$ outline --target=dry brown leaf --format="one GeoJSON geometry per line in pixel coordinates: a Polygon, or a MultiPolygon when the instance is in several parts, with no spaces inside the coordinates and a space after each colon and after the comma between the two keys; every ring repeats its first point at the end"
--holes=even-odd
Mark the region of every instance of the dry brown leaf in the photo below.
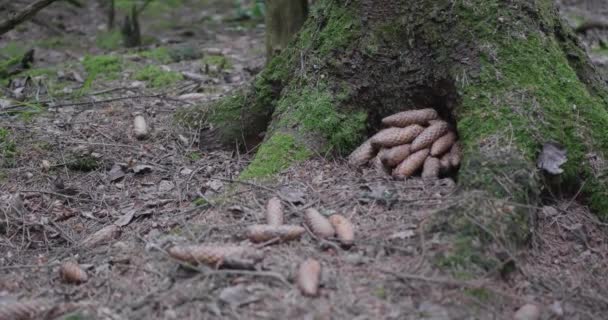
{"type": "Polygon", "coordinates": [[[310,208],[305,211],[305,219],[312,232],[316,235],[322,238],[329,238],[334,236],[335,231],[329,220],[315,209],[310,208]]]}
{"type": "Polygon", "coordinates": [[[437,121],[430,126],[425,129],[417,136],[411,144],[411,150],[412,152],[420,150],[426,148],[430,147],[437,139],[445,134],[449,130],[449,126],[447,122],[443,121],[437,121]]]}
{"type": "Polygon", "coordinates": [[[404,144],[406,145],[401,145],[393,147],[389,149],[386,149],[381,153],[379,155],[383,163],[387,166],[392,167],[396,166],[408,157],[411,153],[411,148],[409,144],[404,144]]]}
{"type": "Polygon", "coordinates": [[[82,241],[82,245],[86,247],[91,248],[104,244],[109,243],[120,235],[120,228],[113,224],[112,224],[103,228],[87,237],[82,241]]]}
{"type": "Polygon", "coordinates": [[[363,166],[371,159],[375,156],[376,152],[372,145],[370,140],[366,140],[361,146],[356,149],[349,155],[348,159],[348,163],[353,166],[363,166]]]}
{"type": "Polygon", "coordinates": [[[255,243],[264,242],[277,238],[282,242],[294,240],[299,239],[305,231],[304,227],[292,225],[281,225],[277,226],[269,225],[252,225],[247,228],[247,236],[249,240],[255,243]]]}
{"type": "Polygon", "coordinates": [[[400,178],[410,177],[423,166],[424,163],[430,151],[427,147],[427,149],[420,150],[412,154],[400,164],[393,170],[393,176],[400,178]]]}
{"type": "Polygon", "coordinates": [[[388,148],[409,143],[413,141],[416,137],[424,131],[424,129],[422,126],[415,124],[416,125],[411,125],[405,128],[390,128],[382,130],[376,134],[370,139],[372,146],[377,147],[384,147],[388,148]]]}
{"type": "Polygon", "coordinates": [[[439,176],[440,168],[440,162],[438,158],[432,157],[428,156],[430,157],[427,157],[423,165],[422,177],[425,178],[436,178],[439,176]]]}
{"type": "Polygon", "coordinates": [[[352,223],[347,218],[339,214],[335,214],[331,216],[330,215],[329,220],[335,230],[336,234],[342,245],[348,247],[352,245],[354,241],[354,227],[352,223]]]}
{"type": "Polygon", "coordinates": [[[301,264],[298,271],[297,282],[300,289],[303,295],[309,296],[313,297],[318,295],[319,289],[320,280],[321,272],[321,266],[319,262],[315,259],[309,258],[301,264]]]}
{"type": "Polygon", "coordinates": [[[387,126],[398,127],[405,127],[412,124],[426,125],[428,121],[433,120],[438,118],[438,114],[435,110],[431,108],[415,110],[400,112],[382,119],[382,123],[387,126]]]}
{"type": "Polygon", "coordinates": [[[79,264],[70,261],[62,264],[59,270],[60,275],[63,281],[68,283],[79,284],[87,281],[88,277],[87,273],[81,268],[79,264]]]}
{"type": "Polygon", "coordinates": [[[202,244],[198,245],[174,246],[168,250],[169,255],[174,258],[181,261],[186,262],[192,265],[204,264],[216,268],[224,267],[246,269],[250,269],[259,261],[263,258],[263,254],[254,248],[245,246],[213,244],[202,244]]]}
{"type": "Polygon", "coordinates": [[[76,215],[76,213],[73,209],[65,207],[65,206],[61,200],[55,200],[52,204],[50,209],[51,213],[54,217],[55,222],[56,221],[61,221],[66,220],[76,215]]]}
{"type": "Polygon", "coordinates": [[[266,220],[268,225],[274,226],[278,226],[283,224],[284,216],[283,212],[283,208],[280,199],[277,197],[272,197],[268,202],[266,208],[266,220]]]}
{"type": "Polygon", "coordinates": [[[457,138],[456,134],[452,131],[449,131],[449,132],[442,136],[433,143],[432,145],[430,155],[436,157],[442,155],[450,150],[450,149],[457,138]]]}

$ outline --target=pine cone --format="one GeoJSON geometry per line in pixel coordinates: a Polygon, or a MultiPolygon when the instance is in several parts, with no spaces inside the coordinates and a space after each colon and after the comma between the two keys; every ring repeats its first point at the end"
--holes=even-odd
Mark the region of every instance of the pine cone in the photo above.
{"type": "Polygon", "coordinates": [[[432,155],[430,156],[439,156],[449,151],[453,144],[456,140],[457,138],[455,133],[451,131],[450,131],[435,141],[432,145],[430,154],[432,155]]]}
{"type": "Polygon", "coordinates": [[[456,168],[460,166],[462,159],[462,144],[459,142],[455,142],[457,143],[454,143],[450,151],[450,162],[453,167],[456,168]]]}
{"type": "Polygon", "coordinates": [[[437,119],[438,115],[436,111],[431,108],[415,110],[400,112],[382,119],[382,123],[387,126],[396,127],[405,127],[414,124],[425,125],[431,120],[437,119]]]}
{"type": "Polygon", "coordinates": [[[278,226],[283,224],[284,215],[283,212],[283,208],[280,199],[277,197],[272,197],[268,202],[266,208],[266,220],[268,225],[274,226],[278,226]]]}
{"type": "Polygon", "coordinates": [[[103,228],[92,234],[86,238],[82,241],[82,245],[88,248],[92,248],[102,244],[108,243],[113,240],[119,236],[121,231],[119,227],[113,224],[112,224],[103,228]]]}
{"type": "Polygon", "coordinates": [[[423,165],[422,178],[436,178],[439,176],[440,166],[440,162],[438,158],[432,157],[428,156],[430,157],[427,157],[423,165]]]}
{"type": "Polygon", "coordinates": [[[230,266],[232,261],[246,261],[251,258],[254,262],[260,259],[258,257],[259,253],[254,248],[234,245],[228,245],[210,244],[207,245],[174,246],[168,250],[169,255],[178,260],[186,262],[193,265],[197,265],[200,263],[213,267],[218,268],[222,266],[230,266]]]}
{"type": "Polygon", "coordinates": [[[247,236],[249,240],[255,243],[265,242],[277,238],[284,242],[299,239],[305,231],[304,227],[292,225],[280,225],[276,226],[272,225],[252,225],[247,228],[247,236]]]}
{"type": "Polygon", "coordinates": [[[393,176],[398,178],[411,177],[416,171],[422,167],[430,151],[428,148],[426,149],[420,150],[412,154],[407,158],[393,170],[393,176]]]}
{"type": "Polygon", "coordinates": [[[445,153],[440,159],[440,171],[443,173],[449,172],[452,168],[451,161],[451,153],[449,152],[447,153],[445,153]]]}
{"type": "Polygon", "coordinates": [[[320,281],[321,271],[321,267],[320,263],[316,260],[309,258],[300,265],[298,272],[297,282],[300,289],[303,295],[313,297],[318,295],[320,281]]]}
{"type": "Polygon", "coordinates": [[[390,128],[382,130],[375,135],[370,139],[373,147],[385,147],[387,148],[409,143],[413,141],[416,137],[424,131],[424,128],[419,125],[415,124],[409,126],[405,128],[390,128]]]}
{"type": "Polygon", "coordinates": [[[339,214],[335,214],[331,216],[330,215],[329,220],[336,232],[336,235],[344,247],[349,247],[353,244],[354,240],[354,227],[352,223],[345,217],[339,214]]]}
{"type": "Polygon", "coordinates": [[[408,143],[404,145],[400,145],[389,149],[384,149],[384,152],[379,153],[379,157],[386,166],[392,167],[396,166],[408,157],[411,153],[411,147],[408,143]]]}
{"type": "Polygon", "coordinates": [[[59,272],[62,280],[68,283],[79,284],[88,281],[88,276],[84,270],[80,266],[80,265],[74,262],[66,262],[61,265],[59,272]]]}
{"type": "Polygon", "coordinates": [[[348,163],[353,166],[361,166],[365,165],[368,161],[374,157],[376,153],[374,148],[372,145],[370,140],[366,140],[361,146],[356,149],[349,155],[348,159],[348,163]]]}
{"type": "Polygon", "coordinates": [[[316,235],[322,238],[329,238],[334,236],[335,232],[334,228],[326,217],[322,215],[315,209],[310,208],[305,211],[305,219],[312,232],[316,235]]]}
{"type": "Polygon", "coordinates": [[[420,150],[426,148],[430,147],[437,139],[444,135],[448,131],[449,127],[448,123],[444,121],[438,121],[425,129],[422,133],[419,134],[411,144],[411,150],[412,152],[420,150]]]}
{"type": "Polygon", "coordinates": [[[380,153],[379,155],[375,157],[371,160],[371,164],[375,171],[381,176],[390,175],[390,170],[388,170],[380,159],[380,153]]]}

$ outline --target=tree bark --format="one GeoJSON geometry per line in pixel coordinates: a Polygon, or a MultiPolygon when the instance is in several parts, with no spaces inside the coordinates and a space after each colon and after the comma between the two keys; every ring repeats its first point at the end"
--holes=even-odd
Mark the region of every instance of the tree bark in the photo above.
{"type": "Polygon", "coordinates": [[[210,137],[225,145],[247,145],[263,134],[264,140],[253,161],[240,178],[247,179],[264,177],[279,172],[295,162],[317,154],[332,152],[345,155],[381,127],[382,117],[404,110],[433,107],[458,130],[464,149],[464,160],[457,175],[460,201],[430,225],[454,237],[455,249],[466,255],[465,262],[486,271],[505,265],[516,249],[528,240],[535,207],[541,205],[545,195],[560,190],[559,196],[575,198],[587,204],[602,218],[608,217],[608,194],[605,156],[608,149],[608,95],[603,81],[595,70],[571,29],[563,23],[552,0],[472,0],[468,1],[432,0],[320,0],[311,11],[311,15],[296,39],[269,63],[251,86],[197,113],[207,124],[210,137]],[[536,159],[544,142],[558,142],[568,150],[568,162],[563,166],[564,172],[550,184],[536,168],[536,159]]]}
{"type": "Polygon", "coordinates": [[[308,0],[292,0],[288,1],[280,0],[266,0],[266,41],[267,59],[270,60],[274,54],[281,51],[301,28],[308,15],[308,0]]]}
{"type": "Polygon", "coordinates": [[[0,23],[0,35],[1,35],[11,30],[18,25],[23,22],[34,16],[38,12],[47,6],[56,1],[57,0],[39,0],[29,5],[22,10],[9,16],[9,18],[1,22],[0,23]]]}

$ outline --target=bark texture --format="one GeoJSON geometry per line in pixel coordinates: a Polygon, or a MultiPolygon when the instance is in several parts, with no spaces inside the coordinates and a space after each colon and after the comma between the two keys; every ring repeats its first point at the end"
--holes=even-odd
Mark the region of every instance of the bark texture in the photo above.
{"type": "Polygon", "coordinates": [[[306,20],[308,13],[308,0],[292,0],[288,1],[280,0],[266,0],[266,45],[267,57],[270,61],[271,57],[285,48],[294,35],[298,32],[306,20]]]}
{"type": "Polygon", "coordinates": [[[440,264],[454,268],[469,264],[490,271],[514,261],[513,252],[528,240],[533,213],[531,207],[539,205],[544,194],[555,190],[536,169],[535,162],[543,143],[553,140],[568,149],[569,160],[557,184],[562,195],[577,195],[601,217],[608,217],[605,153],[608,149],[608,97],[604,84],[571,30],[561,20],[552,0],[480,0],[462,1],[440,0],[320,0],[311,11],[311,16],[294,42],[274,58],[251,86],[214,105],[203,108],[202,114],[216,141],[229,145],[237,141],[245,145],[264,135],[264,141],[251,165],[241,176],[246,179],[267,176],[315,153],[348,153],[367,137],[380,129],[382,117],[404,110],[432,107],[445,119],[457,127],[465,152],[458,178],[461,200],[430,225],[454,238],[452,251],[440,260],[440,264]]]}

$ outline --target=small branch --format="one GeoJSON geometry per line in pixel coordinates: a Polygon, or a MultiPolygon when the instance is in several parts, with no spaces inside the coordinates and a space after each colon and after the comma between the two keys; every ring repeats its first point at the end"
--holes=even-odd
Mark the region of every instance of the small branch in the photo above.
{"type": "Polygon", "coordinates": [[[22,10],[9,16],[9,18],[1,22],[0,23],[0,35],[1,35],[11,30],[18,25],[22,23],[32,17],[38,12],[47,6],[56,1],[57,0],[39,0],[29,5],[22,10]]]}

